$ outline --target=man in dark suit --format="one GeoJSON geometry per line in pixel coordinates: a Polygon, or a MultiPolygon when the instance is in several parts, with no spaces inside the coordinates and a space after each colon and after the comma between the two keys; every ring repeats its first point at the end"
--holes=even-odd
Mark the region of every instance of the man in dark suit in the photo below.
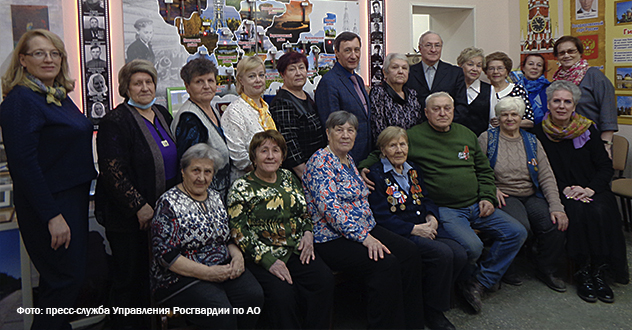
{"type": "Polygon", "coordinates": [[[422,61],[410,67],[409,77],[406,86],[417,91],[417,97],[422,109],[425,109],[425,101],[426,97],[433,93],[441,91],[447,92],[454,100],[455,109],[454,122],[463,124],[464,118],[461,117],[467,113],[467,98],[463,70],[460,68],[440,60],[442,50],[443,42],[440,36],[436,33],[431,31],[427,31],[420,36],[418,46],[422,61]]]}
{"type": "Polygon", "coordinates": [[[330,113],[340,110],[344,110],[354,114],[358,119],[359,124],[354,146],[350,153],[356,163],[366,158],[373,147],[370,128],[370,101],[362,78],[353,71],[359,66],[361,54],[361,40],[357,34],[350,32],[343,32],[334,39],[334,52],[337,61],[332,69],[321,78],[315,93],[315,100],[320,119],[324,126],[330,113]]]}
{"type": "Polygon", "coordinates": [[[105,32],[104,28],[99,27],[99,22],[97,18],[92,16],[89,20],[90,28],[86,29],[84,29],[84,40],[86,41],[101,40],[105,40],[105,32]]]}

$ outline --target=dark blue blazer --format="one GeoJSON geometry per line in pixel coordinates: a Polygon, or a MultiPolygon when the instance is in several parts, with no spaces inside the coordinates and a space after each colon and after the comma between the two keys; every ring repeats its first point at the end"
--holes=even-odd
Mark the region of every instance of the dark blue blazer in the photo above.
{"type": "MultiPolygon", "coordinates": [[[[406,86],[417,91],[417,97],[422,109],[425,109],[425,100],[427,96],[435,92],[444,91],[451,95],[455,104],[454,117],[453,121],[459,123],[466,125],[462,122],[465,115],[467,114],[468,106],[465,81],[462,68],[450,64],[439,60],[433,82],[433,86],[429,89],[423,70],[423,64],[420,62],[410,67],[409,79],[405,85],[406,86]]],[[[423,119],[427,120],[424,112],[423,119]]]]}
{"type": "MultiPolygon", "coordinates": [[[[326,127],[325,123],[330,113],[341,110],[344,110],[354,114],[357,118],[359,124],[354,146],[350,153],[356,163],[358,163],[366,158],[373,147],[370,125],[370,112],[366,112],[351,80],[348,76],[348,72],[337,61],[333,68],[323,76],[318,85],[315,94],[315,102],[317,107],[317,111],[324,128],[326,127]]],[[[368,94],[365,89],[363,79],[358,75],[354,73],[360,85],[369,110],[371,108],[368,94]]]]}
{"type": "MultiPolygon", "coordinates": [[[[388,186],[384,180],[388,179],[392,182],[397,182],[391,172],[384,174],[384,167],[381,160],[370,167],[370,171],[367,176],[372,181],[375,183],[375,189],[369,196],[369,203],[375,219],[377,223],[391,231],[405,237],[409,237],[415,224],[425,223],[427,214],[433,214],[439,221],[439,213],[438,208],[434,202],[428,196],[428,191],[425,186],[423,180],[423,173],[419,166],[411,162],[408,162],[418,174],[418,181],[422,191],[423,198],[420,198],[421,205],[414,204],[410,191],[406,191],[407,198],[405,202],[406,209],[402,211],[397,204],[395,213],[390,211],[391,205],[387,200],[388,195],[386,192],[388,186]]],[[[408,180],[411,184],[410,174],[410,170],[408,180]]]]}

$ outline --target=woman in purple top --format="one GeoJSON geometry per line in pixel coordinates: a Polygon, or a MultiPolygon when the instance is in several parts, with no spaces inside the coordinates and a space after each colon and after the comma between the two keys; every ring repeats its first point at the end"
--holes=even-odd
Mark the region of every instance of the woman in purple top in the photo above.
{"type": "MultiPolygon", "coordinates": [[[[97,146],[100,174],[97,182],[95,214],[99,222],[105,226],[107,238],[111,246],[114,265],[114,274],[110,306],[125,307],[149,307],[149,272],[148,235],[146,231],[153,216],[155,203],[162,193],[175,185],[179,181],[176,147],[169,128],[173,118],[164,107],[155,104],[155,88],[157,81],[157,73],[152,63],[145,60],[135,60],[123,66],[119,73],[119,94],[126,100],[102,119],[97,138],[97,146]]],[[[113,315],[113,328],[122,328],[126,326],[137,328],[149,327],[149,317],[113,315]]]]}

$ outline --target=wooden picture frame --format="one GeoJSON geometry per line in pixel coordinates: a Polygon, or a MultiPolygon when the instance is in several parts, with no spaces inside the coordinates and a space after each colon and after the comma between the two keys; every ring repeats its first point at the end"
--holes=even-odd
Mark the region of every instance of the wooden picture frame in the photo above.
{"type": "Polygon", "coordinates": [[[615,96],[617,112],[618,116],[618,124],[632,125],[632,95],[628,95],[616,94],[615,96]]]}

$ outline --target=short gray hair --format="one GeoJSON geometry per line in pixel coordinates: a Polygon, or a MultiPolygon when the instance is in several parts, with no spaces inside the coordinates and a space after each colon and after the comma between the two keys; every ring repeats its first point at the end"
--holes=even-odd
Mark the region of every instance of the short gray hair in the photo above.
{"type": "Polygon", "coordinates": [[[525,112],[526,106],[524,100],[519,95],[515,97],[505,97],[500,100],[496,105],[494,109],[497,117],[499,117],[503,111],[509,111],[513,110],[517,111],[521,118],[523,117],[525,112]]]}
{"type": "Polygon", "coordinates": [[[454,100],[450,94],[446,92],[442,91],[438,92],[436,92],[431,94],[426,97],[425,102],[427,108],[427,104],[433,99],[439,97],[448,97],[452,102],[454,105],[454,100]]]}
{"type": "Polygon", "coordinates": [[[217,173],[219,162],[220,164],[219,153],[217,150],[205,143],[199,143],[192,146],[184,152],[180,161],[180,165],[182,170],[186,170],[190,165],[193,160],[198,159],[210,159],[213,163],[214,173],[217,173]]]}
{"type": "Polygon", "coordinates": [[[438,33],[431,30],[429,30],[420,35],[420,36],[418,40],[418,45],[421,45],[424,38],[429,35],[432,34],[439,36],[440,40],[441,38],[441,42],[443,45],[443,41],[441,37],[438,33]]]}
{"type": "Polygon", "coordinates": [[[547,100],[551,100],[555,91],[561,90],[565,90],[571,92],[573,96],[574,105],[577,105],[582,93],[580,88],[572,82],[564,80],[555,80],[546,90],[547,100]]]}
{"type": "Polygon", "coordinates": [[[392,61],[397,59],[398,60],[402,60],[408,62],[408,61],[407,57],[403,54],[399,53],[390,53],[385,57],[383,68],[384,68],[384,72],[388,73],[389,67],[392,61]]]}
{"type": "Polygon", "coordinates": [[[357,131],[359,124],[357,117],[353,114],[343,110],[339,110],[341,111],[336,111],[331,113],[328,117],[326,123],[326,129],[332,129],[337,126],[341,126],[347,123],[351,124],[357,131]]]}
{"type": "Polygon", "coordinates": [[[397,139],[401,137],[405,138],[407,145],[408,143],[408,136],[406,131],[402,127],[396,126],[389,126],[383,130],[379,135],[376,142],[376,146],[380,151],[387,146],[392,140],[397,139]]]}
{"type": "Polygon", "coordinates": [[[485,57],[483,49],[474,47],[468,47],[464,49],[463,49],[459,56],[457,58],[457,66],[461,66],[466,62],[476,57],[481,57],[483,61],[482,62],[484,68],[485,66],[485,57]]]}

